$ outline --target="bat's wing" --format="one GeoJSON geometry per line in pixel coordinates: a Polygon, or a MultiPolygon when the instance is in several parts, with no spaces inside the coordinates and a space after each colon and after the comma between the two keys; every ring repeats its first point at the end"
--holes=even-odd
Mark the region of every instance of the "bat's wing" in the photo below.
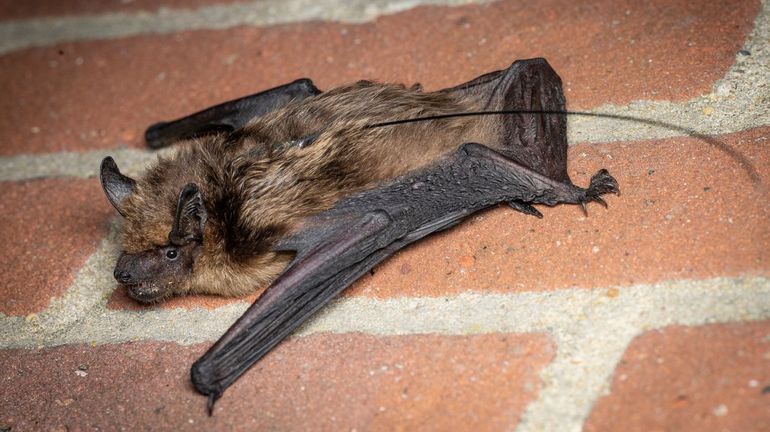
{"type": "Polygon", "coordinates": [[[509,114],[491,117],[496,121],[491,127],[499,138],[497,143],[485,143],[500,149],[503,154],[525,166],[552,179],[560,181],[569,181],[567,170],[567,135],[566,106],[560,78],[544,58],[515,61],[508,69],[488,73],[463,84],[441,91],[461,96],[466,100],[472,101],[475,109],[481,111],[528,111],[528,113],[509,114]]]}
{"type": "MultiPolygon", "coordinates": [[[[601,194],[618,191],[617,182],[604,170],[597,172],[586,190],[573,185],[566,176],[566,124],[552,123],[549,116],[515,116],[494,124],[505,137],[516,133],[515,141],[497,151],[480,144],[463,144],[450,156],[429,167],[406,175],[380,187],[343,199],[334,208],[306,220],[299,230],[279,243],[275,249],[296,251],[295,258],[286,270],[224,335],[192,366],[191,377],[197,391],[209,396],[209,408],[237,378],[311,315],[354,281],[397,250],[434,232],[448,228],[472,213],[500,202],[510,202],[515,208],[528,213],[537,212],[530,204],[582,203],[601,200],[601,194]],[[554,164],[538,162],[548,157],[548,152],[563,152],[554,164]]],[[[468,84],[447,91],[478,91],[479,100],[499,105],[500,99],[525,98],[516,108],[563,109],[563,101],[559,79],[544,61],[516,62],[510,69],[481,77],[468,84]],[[526,85],[542,88],[526,90],[526,85]]]]}
{"type": "Polygon", "coordinates": [[[262,116],[269,112],[286,105],[293,100],[300,100],[321,93],[309,79],[299,79],[290,83],[255,94],[220,104],[182,118],[173,121],[157,123],[149,127],[145,133],[147,144],[152,148],[161,148],[181,139],[187,139],[214,133],[231,131],[239,129],[248,123],[251,119],[262,116]]]}
{"type": "Polygon", "coordinates": [[[379,188],[367,191],[343,200],[330,210],[308,219],[299,232],[281,242],[276,249],[297,251],[297,255],[288,268],[206,354],[193,365],[191,372],[192,381],[199,392],[209,396],[210,406],[244,372],[311,315],[354,281],[384,259],[403,247],[431,233],[450,227],[472,213],[500,202],[516,201],[547,204],[587,202],[604,193],[617,191],[617,183],[603,170],[595,175],[588,190],[553,180],[518,164],[502,154],[479,144],[464,144],[450,157],[429,168],[411,174],[379,188]]]}

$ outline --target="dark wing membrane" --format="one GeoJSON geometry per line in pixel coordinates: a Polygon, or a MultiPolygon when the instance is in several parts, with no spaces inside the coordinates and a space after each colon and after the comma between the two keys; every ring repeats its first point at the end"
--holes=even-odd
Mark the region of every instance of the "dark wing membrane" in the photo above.
{"type": "Polygon", "coordinates": [[[284,106],[293,100],[301,100],[321,93],[308,78],[299,80],[255,94],[220,104],[182,118],[173,121],[157,123],[149,127],[145,133],[145,138],[149,147],[154,148],[164,147],[182,139],[188,139],[213,133],[234,131],[241,128],[254,118],[262,116],[276,109],[284,106]]]}
{"type": "Polygon", "coordinates": [[[498,141],[485,143],[496,148],[515,161],[555,180],[562,181],[569,181],[567,170],[567,157],[566,114],[556,114],[567,110],[559,77],[544,58],[516,61],[507,69],[486,74],[468,82],[442,91],[458,95],[473,102],[474,110],[485,111],[515,110],[544,112],[531,114],[525,113],[500,115],[495,129],[499,136],[498,141]]]}

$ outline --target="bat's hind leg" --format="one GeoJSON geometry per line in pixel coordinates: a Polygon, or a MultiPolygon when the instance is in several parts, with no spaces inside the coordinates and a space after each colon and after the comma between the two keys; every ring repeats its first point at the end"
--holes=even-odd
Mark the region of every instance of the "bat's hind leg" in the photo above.
{"type": "Polygon", "coordinates": [[[473,170],[473,175],[469,180],[469,186],[500,201],[508,202],[511,207],[526,214],[542,217],[542,214],[531,204],[545,204],[551,206],[558,204],[580,204],[585,210],[585,204],[595,201],[605,206],[607,205],[601,195],[611,193],[620,194],[618,182],[603,168],[592,176],[589,186],[585,188],[578,187],[568,180],[564,181],[556,180],[530,169],[502,153],[480,144],[469,143],[462,146],[457,152],[462,155],[458,161],[458,165],[473,170]],[[463,158],[471,163],[463,162],[463,158]]]}

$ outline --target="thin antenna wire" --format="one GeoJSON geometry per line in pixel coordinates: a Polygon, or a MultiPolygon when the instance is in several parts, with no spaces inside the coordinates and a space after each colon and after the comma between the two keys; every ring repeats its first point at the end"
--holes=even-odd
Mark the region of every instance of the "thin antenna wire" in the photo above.
{"type": "Polygon", "coordinates": [[[470,111],[404,119],[394,120],[371,124],[366,126],[366,128],[376,128],[415,122],[438,120],[451,118],[492,115],[528,114],[541,115],[574,115],[590,117],[598,117],[639,122],[676,130],[687,133],[689,135],[698,135],[695,131],[668,123],[628,116],[621,115],[597,113],[578,111],[540,110],[492,110],[490,111],[470,111]]]}

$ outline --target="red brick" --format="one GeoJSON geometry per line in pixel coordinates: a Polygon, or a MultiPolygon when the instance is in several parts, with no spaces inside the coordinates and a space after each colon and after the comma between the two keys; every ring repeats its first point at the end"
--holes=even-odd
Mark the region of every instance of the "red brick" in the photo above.
{"type": "Polygon", "coordinates": [[[692,328],[675,326],[643,334],[632,342],[615,372],[611,393],[598,401],[586,425],[586,431],[765,431],[770,429],[770,320],[756,323],[743,323],[712,325],[692,328]]]}
{"type": "MultiPolygon", "coordinates": [[[[438,234],[407,248],[375,269],[375,276],[365,276],[344,295],[383,298],[406,296],[429,296],[452,295],[464,292],[510,292],[550,290],[574,286],[587,288],[726,276],[770,275],[770,209],[767,205],[767,186],[770,182],[770,153],[766,144],[770,127],[715,138],[749,161],[761,180],[761,185],[753,184],[746,169],[726,153],[694,137],[629,143],[578,145],[570,148],[570,174],[577,185],[587,185],[591,175],[601,168],[606,168],[618,179],[623,195],[608,197],[609,210],[594,203],[588,206],[589,218],[584,218],[578,206],[541,207],[544,219],[528,217],[503,206],[480,214],[448,232],[438,234]]],[[[216,301],[209,297],[188,297],[174,300],[158,307],[218,306],[229,300],[216,301]]],[[[113,308],[136,307],[123,293],[116,293],[110,303],[113,308]]],[[[242,300],[252,302],[255,297],[251,296],[242,300]]]]}
{"type": "Polygon", "coordinates": [[[107,1],[103,0],[38,0],[32,1],[0,0],[0,20],[21,19],[62,16],[81,15],[90,15],[114,12],[127,12],[148,11],[152,12],[162,8],[173,8],[188,9],[217,4],[237,3],[237,0],[114,0],[107,1]]]}
{"type": "Polygon", "coordinates": [[[46,307],[52,298],[60,295],[70,286],[76,273],[106,234],[107,222],[112,212],[96,180],[67,180],[53,179],[22,182],[3,182],[0,188],[0,235],[5,245],[0,250],[0,299],[0,313],[18,316],[40,311],[46,307]]]}
{"type": "Polygon", "coordinates": [[[195,393],[189,381],[189,366],[205,347],[187,347],[158,343],[135,343],[94,348],[75,346],[30,351],[18,350],[0,351],[2,381],[0,425],[13,426],[13,431],[61,429],[72,430],[94,429],[115,430],[119,428],[177,430],[404,430],[502,430],[515,426],[524,407],[540,391],[538,372],[554,355],[549,340],[541,335],[492,335],[457,337],[429,335],[393,337],[378,337],[356,334],[323,334],[286,341],[236,383],[217,404],[213,418],[205,415],[205,398],[195,393]],[[79,365],[86,367],[86,376],[77,376],[79,365]]]}
{"type": "Polygon", "coordinates": [[[50,47],[25,50],[0,57],[0,86],[4,93],[0,106],[5,115],[0,118],[0,155],[116,147],[123,144],[139,146],[144,128],[157,121],[175,118],[207,106],[306,76],[313,78],[322,89],[363,78],[410,83],[420,80],[429,90],[454,85],[489,71],[508,66],[515,58],[546,57],[562,77],[570,108],[585,108],[607,103],[624,103],[638,99],[686,99],[710,91],[713,82],[724,75],[747,36],[759,7],[759,0],[738,3],[688,0],[644,2],[604,0],[589,4],[560,0],[526,2],[495,2],[484,6],[422,7],[360,25],[315,22],[259,28],[242,27],[219,31],[199,31],[135,37],[118,40],[65,43],[50,47]]]}

